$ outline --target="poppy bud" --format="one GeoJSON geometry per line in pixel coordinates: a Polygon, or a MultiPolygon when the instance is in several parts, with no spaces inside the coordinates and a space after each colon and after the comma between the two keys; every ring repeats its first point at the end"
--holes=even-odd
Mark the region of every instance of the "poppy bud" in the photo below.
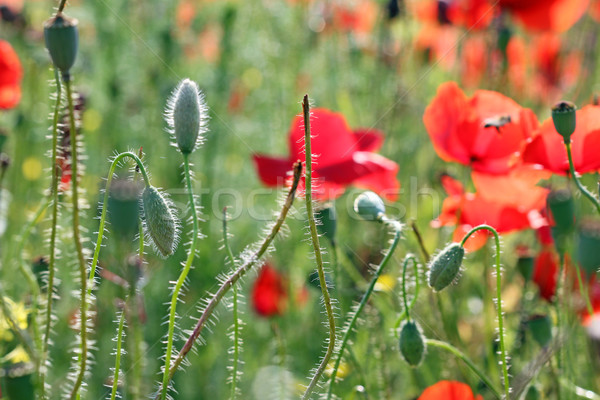
{"type": "Polygon", "coordinates": [[[142,203],[145,220],[145,229],[147,238],[149,238],[162,256],[167,257],[173,254],[177,245],[178,237],[178,222],[172,210],[172,203],[153,186],[147,186],[142,193],[142,203]]]}
{"type": "MultiPolygon", "coordinates": [[[[17,399],[22,400],[31,399],[35,399],[34,375],[31,371],[32,367],[30,363],[18,363],[11,366],[2,379],[2,394],[9,400],[17,399]]],[[[24,349],[22,352],[25,353],[24,349]]]]}
{"type": "Polygon", "coordinates": [[[426,345],[420,328],[416,322],[410,321],[406,321],[401,328],[399,344],[401,355],[408,364],[413,367],[418,367],[423,360],[426,349],[426,345]]]}
{"type": "Polygon", "coordinates": [[[558,133],[562,135],[565,143],[570,143],[570,138],[576,127],[576,107],[573,103],[565,101],[561,101],[552,108],[552,117],[555,128],[558,133]]]}
{"type": "Polygon", "coordinates": [[[541,346],[545,346],[549,343],[552,338],[552,324],[548,316],[544,315],[535,315],[530,318],[528,322],[528,327],[532,335],[534,340],[541,346]]]}
{"type": "Polygon", "coordinates": [[[319,209],[315,213],[316,219],[321,222],[317,226],[319,233],[327,238],[331,243],[335,243],[335,239],[337,220],[335,206],[331,205],[319,209]]]}
{"type": "Polygon", "coordinates": [[[530,280],[532,276],[534,268],[534,257],[530,254],[523,254],[518,257],[517,263],[517,269],[521,274],[526,281],[530,280]]]}
{"type": "Polygon", "coordinates": [[[560,236],[571,232],[575,225],[575,206],[571,192],[567,189],[558,189],[550,192],[547,197],[547,205],[550,211],[553,220],[556,233],[560,236]]]}
{"type": "Polygon", "coordinates": [[[375,193],[371,191],[367,191],[360,194],[356,199],[354,203],[354,209],[356,213],[366,220],[371,221],[379,219],[381,215],[385,214],[385,206],[382,199],[375,193]]]}
{"type": "Polygon", "coordinates": [[[541,398],[541,396],[538,389],[534,386],[530,386],[528,390],[524,400],[540,400],[541,398]]]}
{"type": "Polygon", "coordinates": [[[452,243],[435,256],[430,263],[430,268],[428,278],[429,286],[436,291],[441,291],[452,283],[458,276],[465,252],[465,248],[458,243],[452,243]]]}
{"type": "Polygon", "coordinates": [[[598,251],[600,247],[600,221],[596,220],[589,220],[582,222],[578,234],[577,259],[581,266],[589,275],[594,275],[600,266],[600,255],[598,251]]]}
{"type": "Polygon", "coordinates": [[[189,154],[195,150],[201,143],[203,139],[202,135],[206,130],[207,109],[203,95],[200,91],[196,83],[188,79],[183,79],[173,92],[167,104],[167,109],[165,114],[170,133],[172,134],[179,149],[183,154],[189,154]]]}
{"type": "Polygon", "coordinates": [[[77,26],[78,22],[76,19],[70,18],[59,12],[58,14],[46,21],[44,25],[44,32],[45,44],[50,54],[54,66],[60,70],[65,80],[69,80],[71,76],[69,72],[75,61],[78,49],[78,31],[77,26]]]}

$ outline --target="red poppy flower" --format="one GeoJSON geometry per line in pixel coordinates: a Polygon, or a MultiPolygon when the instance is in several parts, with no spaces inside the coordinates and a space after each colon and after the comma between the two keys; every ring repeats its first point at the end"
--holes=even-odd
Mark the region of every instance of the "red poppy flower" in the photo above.
{"type": "Polygon", "coordinates": [[[0,40],[0,109],[9,109],[13,108],[19,103],[21,96],[21,91],[20,84],[23,72],[18,56],[10,44],[6,41],[0,40]]]}
{"type": "MultiPolygon", "coordinates": [[[[593,172],[600,169],[600,155],[597,150],[600,146],[600,106],[588,105],[577,111],[577,122],[575,131],[571,137],[572,143],[572,153],[575,170],[579,173],[593,172]]],[[[552,120],[548,119],[542,124],[537,132],[523,150],[523,161],[527,163],[538,164],[549,171],[564,175],[569,171],[569,164],[562,136],[556,132],[552,120]]]]}
{"type": "Polygon", "coordinates": [[[481,400],[483,399],[481,395],[475,396],[468,385],[457,381],[440,381],[426,389],[417,400],[481,400]]]}
{"type": "MultiPolygon", "coordinates": [[[[325,109],[313,109],[311,123],[313,163],[313,194],[317,199],[324,200],[335,198],[343,193],[346,186],[353,185],[372,190],[391,200],[396,200],[399,186],[396,176],[399,168],[396,163],[373,152],[380,148],[383,142],[383,135],[375,130],[362,129],[351,131],[342,115],[325,109]]],[[[286,159],[259,155],[253,155],[259,177],[266,186],[283,185],[294,162],[298,160],[304,160],[304,135],[303,120],[301,116],[296,116],[292,122],[289,134],[289,155],[286,159]]]]}
{"type": "Polygon", "coordinates": [[[540,292],[540,296],[547,301],[551,301],[555,293],[558,277],[559,266],[558,268],[559,261],[558,256],[550,247],[543,248],[535,259],[534,269],[532,277],[533,282],[538,286],[540,292]]]}
{"type": "MultiPolygon", "coordinates": [[[[483,224],[487,224],[493,227],[500,233],[506,233],[531,228],[536,229],[548,223],[539,211],[544,208],[547,189],[535,186],[538,181],[549,177],[549,173],[529,167],[520,167],[506,175],[498,176],[474,172],[472,176],[477,193],[466,193],[461,183],[448,176],[443,176],[442,184],[449,196],[443,202],[442,211],[437,220],[432,223],[434,227],[449,225],[457,225],[454,235],[453,240],[459,242],[471,228],[483,224]]],[[[487,235],[478,235],[467,241],[468,250],[473,251],[479,248],[485,243],[487,235]]]]}
{"type": "Polygon", "coordinates": [[[441,25],[448,24],[452,24],[458,26],[462,26],[468,29],[475,29],[486,28],[490,23],[494,15],[494,7],[485,0],[461,0],[455,1],[435,0],[419,1],[411,4],[413,12],[417,19],[426,24],[437,24],[441,25]]]}
{"type": "Polygon", "coordinates": [[[590,0],[499,0],[498,4],[505,10],[510,11],[514,17],[528,29],[536,31],[553,31],[559,33],[566,31],[578,21],[587,9],[590,0]]]}
{"type": "Polygon", "coordinates": [[[261,269],[257,278],[254,283],[252,290],[252,304],[255,311],[260,315],[266,317],[281,315],[285,309],[287,298],[287,293],[282,276],[272,267],[266,263],[261,269]]]}
{"type": "Polygon", "coordinates": [[[439,87],[436,96],[426,109],[423,119],[426,128],[438,155],[446,161],[453,161],[470,166],[477,171],[497,174],[506,173],[513,166],[524,143],[538,126],[537,118],[531,110],[523,108],[515,102],[499,93],[491,91],[479,90],[469,99],[454,82],[446,82],[439,87]]]}

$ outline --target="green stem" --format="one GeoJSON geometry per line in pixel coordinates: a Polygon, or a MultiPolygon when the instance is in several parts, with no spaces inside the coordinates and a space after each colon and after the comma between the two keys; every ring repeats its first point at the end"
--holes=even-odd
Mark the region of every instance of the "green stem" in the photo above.
{"type": "Polygon", "coordinates": [[[113,382],[110,400],[115,400],[118,388],[119,375],[120,371],[120,366],[122,346],[122,340],[124,328],[125,316],[125,308],[129,298],[129,294],[125,300],[123,305],[123,309],[120,316],[117,334],[117,343],[115,363],[113,374],[113,382]]]}
{"type": "MultiPolygon", "coordinates": [[[[132,309],[131,316],[132,320],[129,327],[130,335],[133,340],[132,353],[131,360],[132,364],[131,395],[133,400],[136,400],[140,398],[141,390],[140,386],[141,382],[142,369],[144,353],[141,348],[143,339],[142,331],[137,325],[139,321],[138,314],[139,310],[138,305],[137,285],[132,285],[132,309]]],[[[139,237],[138,258],[141,267],[144,257],[144,233],[142,221],[140,219],[139,226],[139,237]]]]}
{"type": "Polygon", "coordinates": [[[577,278],[581,296],[585,299],[587,311],[590,316],[591,316],[595,313],[594,312],[589,296],[589,294],[583,282],[581,269],[579,265],[579,263],[575,262],[575,266],[577,278]]]}
{"type": "Polygon", "coordinates": [[[41,399],[45,399],[45,385],[46,371],[45,364],[48,356],[49,338],[51,329],[54,288],[55,267],[56,261],[56,241],[58,222],[58,201],[59,203],[58,189],[59,175],[62,173],[57,165],[58,139],[58,126],[62,89],[59,76],[58,69],[54,67],[54,72],[57,89],[56,100],[53,117],[52,132],[52,182],[51,191],[52,201],[50,245],[49,252],[48,281],[45,323],[43,342],[40,365],[44,366],[40,371],[41,399]]]}
{"type": "Polygon", "coordinates": [[[505,399],[508,400],[510,397],[510,387],[508,371],[506,350],[505,345],[503,315],[502,310],[501,285],[502,277],[501,273],[500,252],[500,240],[497,231],[492,227],[488,225],[481,225],[472,229],[466,234],[461,243],[461,246],[464,246],[465,242],[471,235],[480,230],[486,230],[490,232],[494,235],[496,248],[496,280],[497,302],[497,308],[498,328],[500,349],[505,399]]]}
{"type": "Polygon", "coordinates": [[[186,262],[182,271],[175,285],[171,300],[167,341],[164,366],[161,399],[165,400],[167,395],[170,378],[169,374],[171,365],[171,359],[175,326],[176,312],[176,308],[179,294],[192,265],[195,256],[197,241],[199,234],[198,220],[194,197],[192,188],[188,154],[183,154],[184,162],[184,172],[189,199],[191,207],[193,228],[193,235],[186,262]]]}
{"type": "Polygon", "coordinates": [[[495,387],[491,380],[463,353],[449,343],[433,339],[425,339],[427,345],[443,349],[451,353],[465,363],[484,383],[492,392],[496,398],[501,399],[502,395],[499,389],[495,387]]]}
{"type": "Polygon", "coordinates": [[[594,205],[600,214],[600,203],[598,199],[590,192],[588,190],[580,181],[574,168],[574,164],[573,162],[571,148],[571,144],[570,140],[564,143],[566,148],[569,164],[570,170],[570,174],[572,178],[583,195],[589,199],[594,205]]]}
{"type": "MultiPolygon", "coordinates": [[[[343,357],[346,346],[361,312],[366,305],[371,295],[378,280],[387,264],[391,258],[399,242],[402,226],[396,221],[390,220],[383,216],[379,220],[394,229],[394,237],[391,245],[377,269],[369,285],[360,302],[347,325],[344,329],[344,333],[337,352],[337,356],[332,371],[327,394],[327,400],[331,399],[334,385],[341,361],[343,357]]],[[[416,262],[413,256],[409,256],[405,262],[405,268],[409,258],[416,262]]],[[[404,298],[406,305],[406,295],[404,298]]]]}
{"type": "Polygon", "coordinates": [[[400,326],[402,321],[410,318],[409,311],[413,308],[418,296],[420,289],[420,279],[418,265],[416,257],[412,254],[408,254],[405,258],[403,263],[402,284],[402,292],[404,304],[405,308],[398,318],[393,329],[397,331],[400,326]],[[406,271],[408,262],[412,260],[413,262],[415,278],[415,293],[409,305],[407,302],[406,289],[405,285],[406,279],[406,271]]]}
{"type": "MultiPolygon", "coordinates": [[[[234,286],[242,276],[258,263],[267,251],[280,230],[293,203],[301,174],[301,163],[294,164],[294,179],[278,218],[272,227],[269,233],[257,251],[226,280],[221,285],[212,297],[198,320],[197,324],[173,363],[169,372],[167,384],[172,378],[200,335],[208,320],[212,315],[215,309],[230,288],[234,286]]],[[[164,391],[165,386],[160,386],[156,399],[160,399],[160,393],[164,391]]]]}
{"type": "MultiPolygon", "coordinates": [[[[232,315],[234,325],[233,338],[233,348],[231,393],[229,397],[233,400],[237,398],[237,381],[239,364],[240,348],[239,344],[240,336],[240,324],[238,318],[238,289],[237,284],[233,286],[233,296],[232,300],[233,304],[232,315]]],[[[235,268],[235,258],[229,244],[229,236],[227,228],[227,209],[223,208],[223,243],[232,269],[235,268]]]]}
{"type": "Polygon", "coordinates": [[[73,387],[69,396],[71,400],[79,397],[79,391],[82,384],[87,366],[88,345],[87,338],[87,308],[88,304],[87,299],[88,285],[86,274],[86,264],[83,252],[83,247],[81,241],[79,207],[79,195],[78,190],[79,186],[78,165],[77,132],[72,94],[71,79],[64,81],[68,103],[70,126],[71,158],[71,166],[72,176],[71,180],[72,194],[72,221],[73,239],[75,243],[81,283],[80,323],[80,351],[78,355],[79,367],[80,369],[73,387]]]}
{"type": "Polygon", "coordinates": [[[321,289],[328,320],[329,332],[329,338],[326,352],[322,359],[313,376],[302,397],[303,400],[309,399],[314,389],[326,367],[334,351],[336,338],[335,323],[335,318],[328,290],[323,267],[323,262],[317,229],[314,215],[312,199],[312,163],[311,140],[310,117],[310,109],[308,95],[305,95],[303,101],[304,128],[305,130],[305,200],[309,226],[321,289]]]}

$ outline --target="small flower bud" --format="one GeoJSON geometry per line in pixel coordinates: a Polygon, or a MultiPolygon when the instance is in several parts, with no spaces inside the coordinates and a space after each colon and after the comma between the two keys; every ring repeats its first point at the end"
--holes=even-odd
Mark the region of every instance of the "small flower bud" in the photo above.
{"type": "Polygon", "coordinates": [[[70,70],[75,61],[78,49],[78,30],[77,26],[78,22],[76,19],[70,18],[61,13],[59,13],[44,23],[44,32],[45,44],[50,54],[54,66],[60,70],[65,80],[69,80],[70,70]]]}
{"type": "Polygon", "coordinates": [[[575,130],[576,126],[576,107],[573,103],[565,101],[561,101],[552,108],[552,118],[556,130],[563,138],[565,143],[569,143],[571,136],[575,130]]]}
{"type": "Polygon", "coordinates": [[[167,123],[169,127],[169,131],[173,136],[176,144],[182,154],[190,154],[202,143],[203,139],[202,135],[206,132],[207,110],[203,94],[200,91],[196,83],[188,79],[183,79],[173,92],[167,104],[167,108],[165,113],[167,123]]]}
{"type": "Polygon", "coordinates": [[[413,367],[418,367],[421,363],[423,361],[426,349],[426,345],[420,328],[416,322],[410,321],[406,321],[401,328],[399,344],[401,355],[408,364],[413,367]]]}
{"type": "Polygon", "coordinates": [[[547,197],[547,206],[550,211],[551,216],[554,223],[555,231],[558,236],[570,233],[575,228],[575,206],[571,192],[569,189],[558,189],[550,192],[547,197]]]}
{"type": "Polygon", "coordinates": [[[465,249],[458,243],[452,243],[435,256],[430,263],[430,268],[428,278],[429,286],[436,291],[441,291],[452,283],[458,276],[465,253],[465,249]]]}
{"type": "Polygon", "coordinates": [[[331,243],[335,242],[336,227],[337,223],[337,218],[335,208],[336,207],[332,205],[328,205],[316,211],[315,214],[316,219],[321,222],[317,226],[319,233],[326,237],[331,243]]]}
{"type": "Polygon", "coordinates": [[[142,193],[142,203],[145,220],[145,228],[147,239],[148,237],[162,256],[167,257],[173,254],[176,248],[178,240],[178,222],[172,210],[173,207],[171,202],[155,188],[151,186],[147,186],[142,193]]]}
{"type": "Polygon", "coordinates": [[[371,191],[367,191],[360,194],[356,199],[354,203],[354,211],[364,219],[369,221],[376,220],[385,213],[385,206],[382,199],[375,193],[371,191]]]}
{"type": "Polygon", "coordinates": [[[598,250],[600,247],[600,220],[587,220],[581,223],[578,233],[578,242],[576,256],[577,256],[577,260],[586,273],[593,277],[600,267],[600,254],[598,250]]]}

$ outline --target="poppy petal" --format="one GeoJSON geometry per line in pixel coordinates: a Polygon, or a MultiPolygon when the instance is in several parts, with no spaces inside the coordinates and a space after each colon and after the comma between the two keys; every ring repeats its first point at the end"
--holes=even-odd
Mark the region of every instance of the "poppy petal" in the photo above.
{"type": "Polygon", "coordinates": [[[283,186],[287,178],[288,172],[292,170],[293,164],[289,159],[271,157],[257,154],[253,156],[253,157],[260,180],[267,186],[283,186]]]}
{"type": "MultiPolygon", "coordinates": [[[[419,400],[476,400],[470,387],[466,384],[455,381],[441,381],[425,389],[425,390],[418,399],[419,400]]],[[[477,400],[482,397],[477,396],[477,400]]]]}
{"type": "Polygon", "coordinates": [[[383,144],[384,138],[383,133],[377,130],[373,129],[358,129],[353,131],[353,133],[356,137],[357,150],[360,151],[375,152],[379,150],[383,144]]]}

